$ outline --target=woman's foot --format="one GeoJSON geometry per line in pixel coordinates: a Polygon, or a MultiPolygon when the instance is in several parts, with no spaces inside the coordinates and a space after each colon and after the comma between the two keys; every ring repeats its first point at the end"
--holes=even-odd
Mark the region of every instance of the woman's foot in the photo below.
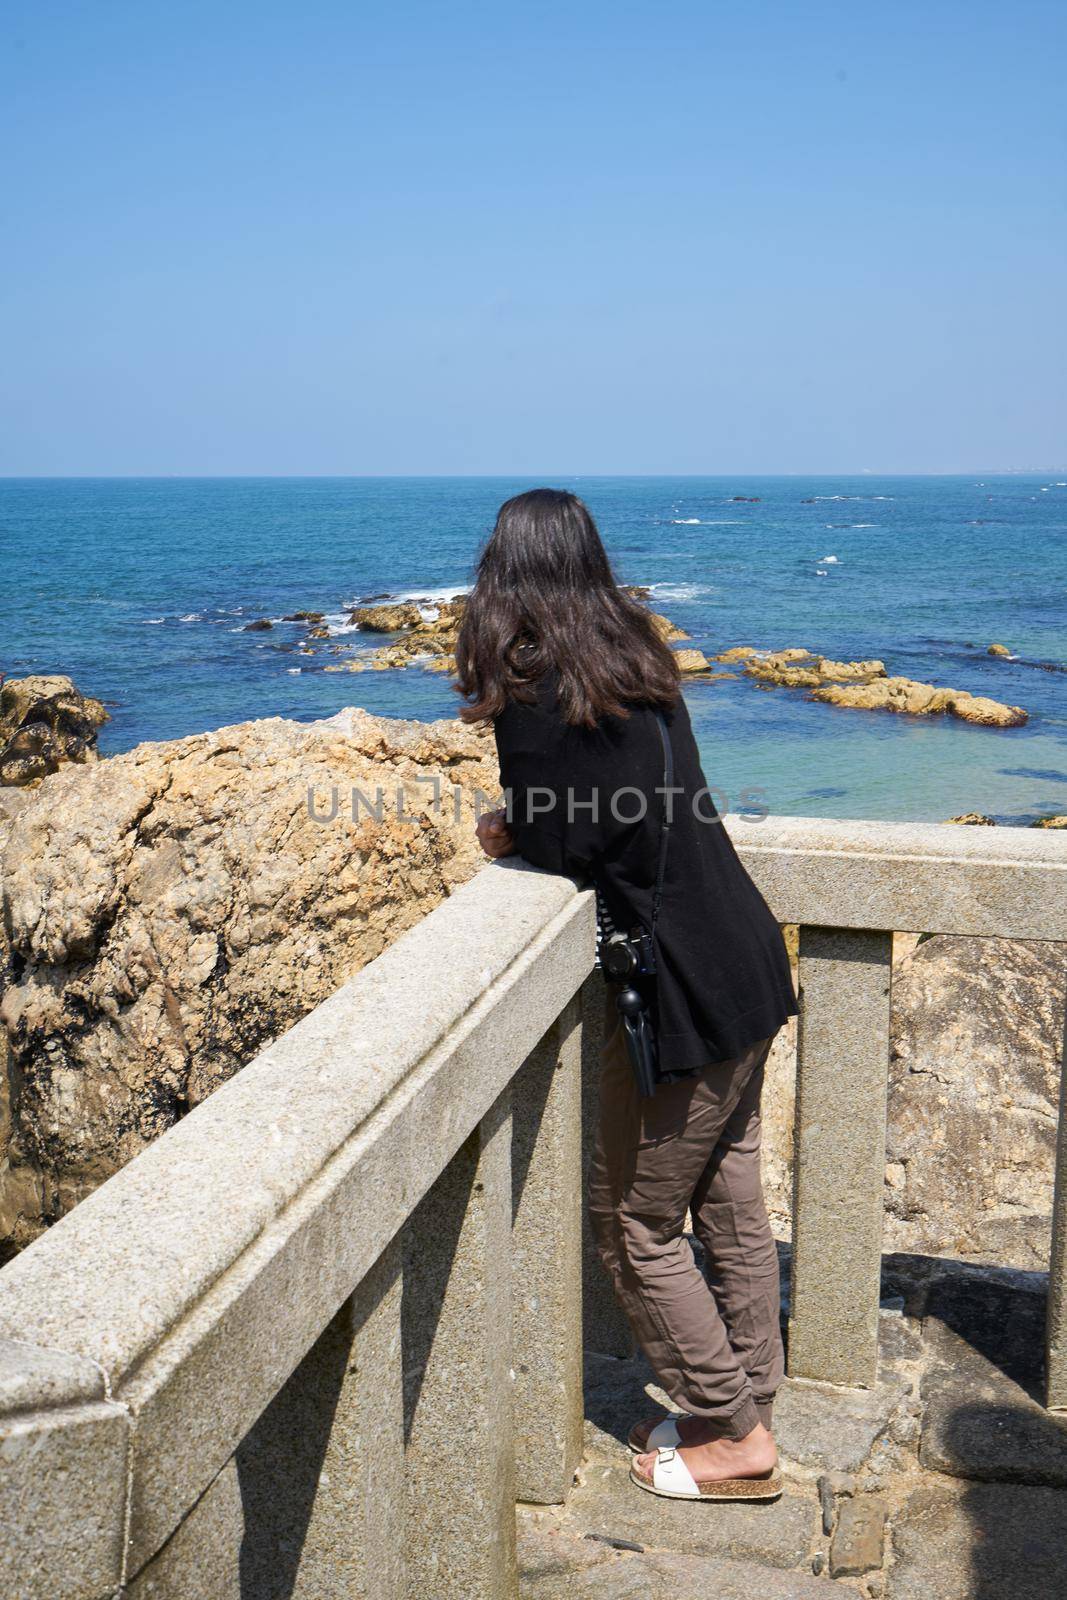
{"type": "MultiPolygon", "coordinates": [[[[681,1442],[678,1453],[692,1477],[697,1483],[764,1476],[772,1472],[777,1463],[777,1452],[773,1436],[760,1422],[743,1439],[709,1436],[707,1421],[699,1418],[679,1417],[678,1429],[681,1442]]],[[[639,1476],[651,1482],[656,1452],[639,1455],[634,1464],[639,1476]]]]}

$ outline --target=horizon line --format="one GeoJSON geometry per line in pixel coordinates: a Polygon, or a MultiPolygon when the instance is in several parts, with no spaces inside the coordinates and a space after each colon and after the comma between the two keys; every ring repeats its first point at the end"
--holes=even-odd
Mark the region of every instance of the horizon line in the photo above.
{"type": "Polygon", "coordinates": [[[418,480],[490,481],[540,477],[545,483],[554,477],[567,480],[600,479],[635,481],[650,479],[760,479],[873,478],[878,479],[971,477],[1038,477],[1067,473],[1066,466],[974,468],[939,471],[877,471],[873,469],[852,469],[836,471],[782,472],[735,471],[731,472],[654,472],[632,473],[586,471],[537,474],[532,472],[510,471],[457,473],[437,472],[354,473],[176,472],[80,473],[0,473],[0,482],[247,481],[369,481],[418,480]]]}

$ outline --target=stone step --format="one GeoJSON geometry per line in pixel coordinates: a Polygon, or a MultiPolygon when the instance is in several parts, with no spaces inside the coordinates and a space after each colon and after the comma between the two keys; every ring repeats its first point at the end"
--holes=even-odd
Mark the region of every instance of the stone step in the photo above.
{"type": "Polygon", "coordinates": [[[691,1555],[660,1551],[632,1552],[617,1550],[606,1545],[556,1536],[560,1548],[547,1550],[531,1564],[531,1552],[525,1540],[520,1548],[527,1561],[520,1571],[519,1600],[830,1600],[832,1593],[842,1600],[842,1585],[829,1579],[731,1557],[691,1555]],[[580,1555],[565,1547],[584,1546],[580,1555]]]}

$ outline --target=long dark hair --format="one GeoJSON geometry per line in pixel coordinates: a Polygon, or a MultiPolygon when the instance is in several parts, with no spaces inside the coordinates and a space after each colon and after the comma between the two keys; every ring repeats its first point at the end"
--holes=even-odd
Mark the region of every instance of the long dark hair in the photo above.
{"type": "Polygon", "coordinates": [[[662,639],[648,610],[619,588],[595,524],[585,504],[570,492],[541,488],[513,497],[500,508],[494,530],[480,557],[475,585],[467,600],[457,641],[458,690],[468,702],[460,712],[464,720],[476,721],[499,716],[509,698],[532,702],[536,680],[553,667],[557,670],[560,705],[567,723],[591,726],[603,715],[625,716],[632,704],[674,705],[679,693],[679,672],[672,652],[662,639]]]}

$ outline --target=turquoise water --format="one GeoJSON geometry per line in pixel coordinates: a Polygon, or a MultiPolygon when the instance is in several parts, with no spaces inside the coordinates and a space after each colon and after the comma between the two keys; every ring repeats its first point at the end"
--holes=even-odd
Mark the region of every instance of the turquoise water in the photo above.
{"type": "MultiPolygon", "coordinates": [[[[773,812],[829,816],[934,820],[976,809],[1013,823],[1067,808],[1067,674],[1043,670],[1037,663],[1067,664],[1067,484],[1052,478],[864,478],[590,478],[549,480],[582,494],[597,517],[621,580],[655,585],[655,603],[709,652],[735,644],[807,646],[837,658],[881,657],[890,671],[1025,706],[1031,719],[1021,730],[985,730],[947,719],[915,719],[813,704],[799,691],[761,689],[745,678],[687,687],[687,696],[710,783],[736,808],[743,791],[758,790],[773,812]],[[984,653],[991,640],[1005,643],[1019,659],[999,662],[984,653]]],[[[426,718],[455,714],[448,678],[412,670],[352,675],[321,670],[340,659],[323,646],[312,659],[294,655],[301,628],[280,622],[267,633],[244,632],[247,621],[303,608],[326,611],[339,626],[349,603],[381,595],[423,595],[463,587],[500,501],[531,480],[447,479],[0,480],[0,529],[4,582],[0,608],[0,672],[66,672],[112,710],[100,744],[105,753],[268,714],[311,720],[355,703],[381,714],[426,718]]],[[[367,636],[338,632],[331,643],[365,650],[367,636]]]]}

